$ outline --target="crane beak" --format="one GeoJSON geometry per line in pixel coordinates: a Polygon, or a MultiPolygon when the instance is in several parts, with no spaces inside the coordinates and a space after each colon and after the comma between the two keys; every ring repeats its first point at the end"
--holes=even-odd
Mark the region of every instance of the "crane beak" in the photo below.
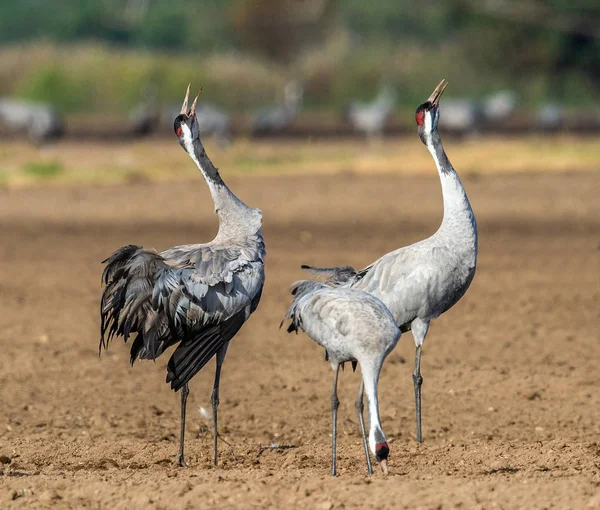
{"type": "Polygon", "coordinates": [[[448,84],[448,82],[443,79],[441,81],[427,100],[434,106],[438,106],[441,96],[446,88],[448,84]]]}
{"type": "Polygon", "coordinates": [[[195,110],[197,103],[199,97],[202,92],[203,88],[201,87],[196,97],[195,98],[189,113],[190,116],[195,114],[195,110]]]}
{"type": "Polygon", "coordinates": [[[380,462],[380,466],[384,475],[388,475],[389,471],[388,470],[387,461],[386,459],[382,459],[380,462]]]}
{"type": "Polygon", "coordinates": [[[188,116],[192,116],[194,114],[198,99],[202,91],[202,87],[195,98],[193,103],[190,109],[188,111],[188,103],[191,85],[190,83],[187,88],[186,94],[180,113],[188,116]]]}
{"type": "Polygon", "coordinates": [[[188,111],[188,101],[191,85],[190,83],[187,88],[186,95],[181,109],[180,114],[184,114],[187,115],[188,111]]]}

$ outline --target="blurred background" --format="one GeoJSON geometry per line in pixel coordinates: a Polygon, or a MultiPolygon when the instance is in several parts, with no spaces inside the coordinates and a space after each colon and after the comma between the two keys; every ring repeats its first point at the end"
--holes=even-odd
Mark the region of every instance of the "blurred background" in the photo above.
{"type": "Polygon", "coordinates": [[[463,0],[410,2],[406,0],[176,0],[97,0],[86,2],[71,0],[0,0],[0,136],[6,140],[27,140],[38,148],[62,138],[128,142],[145,136],[168,137],[188,82],[194,91],[203,86],[199,114],[205,137],[214,139],[220,150],[235,151],[235,142],[259,137],[307,139],[351,138],[376,139],[414,133],[413,112],[443,77],[451,83],[443,99],[442,129],[464,141],[483,134],[518,135],[530,133],[598,133],[600,126],[600,7],[595,0],[463,0]]]}

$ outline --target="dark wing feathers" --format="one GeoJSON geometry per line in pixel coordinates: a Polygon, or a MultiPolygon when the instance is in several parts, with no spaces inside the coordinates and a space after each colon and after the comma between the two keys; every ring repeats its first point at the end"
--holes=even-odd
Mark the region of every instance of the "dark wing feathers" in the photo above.
{"type": "Polygon", "coordinates": [[[121,336],[126,340],[133,333],[137,334],[131,346],[130,358],[132,364],[137,359],[154,359],[170,346],[180,342],[169,362],[167,380],[176,391],[202,368],[223,345],[233,337],[256,307],[262,290],[264,245],[261,238],[255,250],[221,248],[210,246],[176,247],[160,254],[132,244],[121,248],[105,261],[106,265],[102,277],[105,284],[101,304],[101,332],[100,349],[105,348],[114,335],[121,336]]]}
{"type": "Polygon", "coordinates": [[[175,350],[168,363],[166,381],[171,383],[171,388],[177,391],[202,369],[207,362],[238,332],[246,320],[245,312],[241,311],[227,321],[206,328],[197,336],[181,342],[175,350]]]}
{"type": "Polygon", "coordinates": [[[339,284],[347,282],[351,279],[356,276],[357,272],[353,267],[348,265],[339,267],[321,268],[308,265],[302,265],[301,269],[311,272],[311,276],[328,284],[339,284]]]}

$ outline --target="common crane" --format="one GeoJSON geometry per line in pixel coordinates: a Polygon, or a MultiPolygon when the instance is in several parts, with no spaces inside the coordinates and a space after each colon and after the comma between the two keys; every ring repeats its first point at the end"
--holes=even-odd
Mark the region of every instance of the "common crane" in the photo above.
{"type": "Polygon", "coordinates": [[[51,106],[45,103],[8,99],[4,99],[0,101],[0,122],[6,125],[12,131],[24,131],[32,141],[38,146],[53,139],[58,138],[64,134],[65,126],[62,116],[51,106]]]}
{"type": "Polygon", "coordinates": [[[358,416],[369,475],[373,474],[369,452],[370,448],[385,475],[388,471],[387,461],[389,453],[389,447],[380,423],[378,400],[378,380],[384,360],[397,344],[401,334],[390,312],[380,300],[368,293],[348,288],[333,288],[314,281],[299,281],[292,285],[293,301],[281,324],[290,319],[290,323],[287,332],[302,330],[317,343],[325,348],[334,373],[331,400],[332,422],[332,477],[336,475],[337,412],[339,405],[337,394],[337,385],[339,369],[345,362],[350,361],[355,369],[357,362],[361,368],[361,381],[355,404],[358,416]],[[369,423],[369,433],[367,441],[363,413],[363,395],[365,391],[367,396],[369,423]]]}
{"type": "Polygon", "coordinates": [[[371,103],[354,102],[347,106],[345,113],[345,118],[354,130],[368,137],[382,136],[386,122],[394,107],[396,100],[396,91],[392,87],[386,86],[381,89],[377,97],[371,103]]]}
{"type": "Polygon", "coordinates": [[[287,130],[302,108],[303,98],[303,89],[301,85],[294,81],[289,81],[284,88],[284,103],[280,105],[263,107],[254,116],[252,122],[252,130],[255,135],[275,134],[287,130]]]}
{"type": "Polygon", "coordinates": [[[478,235],[475,217],[463,185],[445,153],[438,130],[438,124],[440,116],[439,101],[448,83],[442,80],[425,103],[421,104],[415,112],[419,138],[431,153],[437,168],[442,187],[444,211],[441,225],[433,235],[424,240],[388,253],[362,270],[356,271],[349,266],[321,269],[311,266],[302,266],[325,278],[330,285],[359,289],[370,293],[379,298],[389,309],[402,332],[411,330],[416,346],[415,365],[413,377],[416,411],[416,440],[422,443],[421,420],[421,386],[423,380],[420,369],[422,346],[428,331],[430,322],[452,307],[465,294],[475,275],[478,248],[478,235]]]}
{"type": "Polygon", "coordinates": [[[122,247],[106,260],[103,278],[105,285],[101,302],[101,331],[100,350],[107,347],[112,336],[122,336],[126,341],[132,333],[138,333],[131,346],[130,359],[132,364],[138,359],[155,359],[169,347],[178,344],[167,364],[167,381],[175,391],[181,390],[181,424],[178,463],[185,468],[184,451],[185,415],[189,381],[216,354],[216,370],[212,395],[214,464],[218,465],[217,450],[217,415],[221,369],[230,341],[257,308],[263,287],[265,247],[261,231],[262,213],[245,205],[227,186],[206,153],[201,141],[195,109],[198,96],[188,111],[189,86],[181,111],[174,121],[174,129],[180,144],[199,168],[210,190],[219,222],[217,237],[208,243],[177,246],[161,252],[132,245],[122,247]]]}

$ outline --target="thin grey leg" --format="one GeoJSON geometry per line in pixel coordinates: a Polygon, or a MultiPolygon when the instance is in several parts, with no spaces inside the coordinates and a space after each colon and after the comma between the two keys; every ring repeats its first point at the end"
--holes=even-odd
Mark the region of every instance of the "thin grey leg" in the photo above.
{"type": "Polygon", "coordinates": [[[361,432],[365,454],[366,458],[367,468],[369,476],[373,476],[373,471],[370,457],[368,444],[365,427],[364,416],[363,414],[364,410],[363,396],[364,394],[364,382],[362,379],[362,373],[361,375],[361,381],[358,393],[355,402],[355,406],[357,411],[361,432]]]}
{"type": "Polygon", "coordinates": [[[332,476],[336,476],[336,447],[337,425],[337,412],[339,405],[339,401],[337,395],[337,385],[339,370],[339,365],[337,365],[334,371],[333,387],[331,397],[332,425],[332,476]]]}
{"type": "Polygon", "coordinates": [[[188,467],[184,459],[184,441],[185,431],[186,409],[186,405],[187,399],[189,392],[189,388],[187,383],[181,388],[181,420],[180,441],[180,445],[178,457],[178,464],[182,467],[188,467]]]}
{"type": "Polygon", "coordinates": [[[213,431],[214,434],[213,439],[213,446],[214,456],[213,461],[215,466],[218,466],[218,449],[217,445],[218,437],[218,417],[219,393],[219,387],[221,371],[228,345],[227,343],[217,354],[216,359],[216,369],[213,390],[211,399],[212,407],[213,431]]]}
{"type": "Polygon", "coordinates": [[[421,413],[421,387],[423,380],[420,372],[421,352],[422,346],[418,345],[416,348],[415,367],[413,374],[413,379],[415,395],[416,415],[416,438],[417,442],[422,443],[421,413]]]}

